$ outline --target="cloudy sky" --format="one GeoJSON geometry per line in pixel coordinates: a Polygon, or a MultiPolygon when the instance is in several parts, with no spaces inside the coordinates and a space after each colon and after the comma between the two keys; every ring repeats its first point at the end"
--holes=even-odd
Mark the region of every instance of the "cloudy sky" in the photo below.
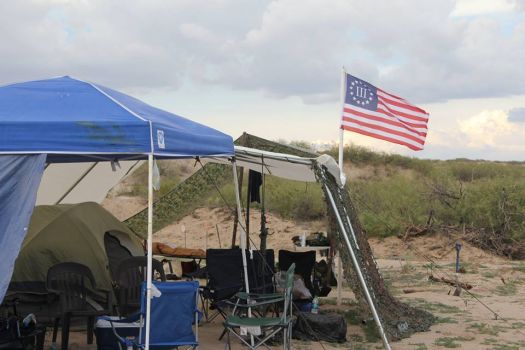
{"type": "Polygon", "coordinates": [[[338,139],[340,74],[342,65],[353,75],[407,99],[431,113],[426,149],[419,152],[347,132],[346,141],[385,151],[427,158],[454,158],[461,157],[501,160],[525,160],[525,0],[366,0],[207,0],[150,0],[146,1],[70,0],[0,1],[0,83],[69,75],[122,90],[159,107],[217,128],[235,137],[245,131],[271,139],[303,140],[320,143],[334,142],[338,139]]]}

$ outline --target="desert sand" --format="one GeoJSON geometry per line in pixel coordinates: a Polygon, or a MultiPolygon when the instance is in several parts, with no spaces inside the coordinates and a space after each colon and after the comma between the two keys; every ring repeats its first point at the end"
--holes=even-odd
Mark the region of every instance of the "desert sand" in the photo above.
{"type": "MultiPolygon", "coordinates": [[[[466,272],[458,275],[460,281],[472,284],[471,295],[463,291],[460,296],[453,296],[454,288],[445,284],[429,281],[428,277],[432,272],[433,276],[454,278],[455,238],[442,235],[422,237],[406,242],[394,237],[381,240],[374,238],[370,240],[379,268],[391,291],[401,300],[428,310],[438,317],[438,322],[427,332],[415,334],[408,338],[392,343],[392,349],[446,349],[450,348],[507,350],[525,349],[525,264],[489,254],[464,242],[461,252],[461,261],[466,272]],[[402,291],[408,288],[414,292],[407,294],[402,291]],[[497,317],[488,308],[497,313],[497,317]]],[[[233,222],[231,213],[225,208],[201,209],[158,232],[155,236],[156,241],[194,248],[219,247],[218,230],[222,247],[228,247],[231,243],[233,222]]],[[[350,288],[344,284],[342,305],[337,307],[335,290],[327,297],[321,299],[321,310],[345,313],[348,323],[347,342],[342,344],[293,341],[293,349],[381,349],[382,345],[377,338],[363,327],[355,315],[355,302],[350,288]]],[[[324,222],[293,222],[268,214],[268,225],[270,232],[268,247],[275,249],[293,249],[292,237],[299,234],[325,230],[324,222]]],[[[217,319],[211,323],[203,322],[199,328],[200,346],[201,350],[223,349],[225,344],[217,339],[222,330],[221,320],[217,319]]],[[[86,346],[84,332],[74,332],[71,337],[71,349],[96,349],[96,345],[86,346]]],[[[258,236],[260,213],[252,210],[251,221],[251,237],[255,245],[259,244],[258,236]]],[[[241,344],[235,342],[233,349],[245,348],[241,344]]],[[[176,270],[180,271],[180,264],[175,263],[176,270]]]]}

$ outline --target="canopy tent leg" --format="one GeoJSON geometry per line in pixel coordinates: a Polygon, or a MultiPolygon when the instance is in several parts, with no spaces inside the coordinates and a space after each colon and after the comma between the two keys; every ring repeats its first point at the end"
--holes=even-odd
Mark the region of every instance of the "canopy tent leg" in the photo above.
{"type": "MultiPolygon", "coordinates": [[[[234,184],[236,200],[238,226],[240,227],[240,245],[243,263],[243,268],[245,279],[245,288],[247,293],[250,293],[249,286],[247,265],[246,251],[247,247],[247,235],[245,230],[242,224],[242,213],[237,173],[237,168],[236,161],[234,160],[232,161],[234,184]]],[[[249,315],[251,318],[251,309],[249,309],[249,315]]]]}
{"type": "MultiPolygon", "coordinates": [[[[233,175],[236,200],[237,214],[238,225],[240,228],[240,244],[241,252],[243,263],[243,269],[245,280],[245,287],[246,293],[250,294],[249,283],[246,254],[247,244],[247,234],[241,222],[242,216],[241,202],[240,198],[239,187],[237,172],[237,164],[234,158],[232,161],[233,175]]],[[[248,317],[252,318],[252,312],[251,307],[248,307],[248,317]]],[[[254,344],[254,336],[250,334],[250,339],[252,347],[254,344]]],[[[249,188],[247,192],[249,193],[249,188]]],[[[248,300],[249,303],[249,297],[248,300]]]]}
{"type": "Polygon", "coordinates": [[[148,228],[147,251],[147,298],[146,309],[145,332],[145,350],[149,350],[150,330],[150,322],[151,300],[152,278],[152,248],[153,214],[153,154],[149,154],[148,157],[148,228]]]}

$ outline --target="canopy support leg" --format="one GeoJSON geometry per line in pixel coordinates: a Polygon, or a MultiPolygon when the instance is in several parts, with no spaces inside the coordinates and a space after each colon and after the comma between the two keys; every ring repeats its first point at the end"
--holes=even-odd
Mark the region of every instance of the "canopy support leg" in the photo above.
{"type": "MultiPolygon", "coordinates": [[[[247,245],[247,234],[242,224],[242,213],[237,172],[237,166],[234,158],[232,161],[234,183],[237,211],[237,218],[239,225],[240,229],[240,245],[243,264],[243,268],[245,283],[245,289],[246,293],[250,294],[249,283],[249,279],[248,274],[246,253],[247,245]]],[[[252,318],[252,311],[250,306],[248,309],[248,317],[252,318]]],[[[254,346],[254,337],[250,334],[251,345],[254,346]]],[[[249,297],[247,302],[249,303],[249,297]]],[[[249,194],[249,188],[248,191],[249,194]]]]}
{"type": "Polygon", "coordinates": [[[149,154],[148,157],[148,228],[147,251],[147,296],[146,310],[145,331],[145,350],[149,350],[150,336],[150,323],[151,301],[152,277],[152,248],[153,214],[153,154],[149,154]]]}
{"type": "MultiPolygon", "coordinates": [[[[247,246],[247,237],[246,232],[242,224],[242,213],[240,197],[238,182],[236,161],[234,159],[232,162],[233,170],[234,186],[235,190],[237,213],[237,219],[239,224],[240,230],[240,246],[242,254],[242,258],[243,268],[245,279],[245,288],[247,293],[250,293],[249,286],[247,264],[246,252],[247,246]]],[[[249,313],[251,313],[251,309],[249,309],[249,313]]]]}

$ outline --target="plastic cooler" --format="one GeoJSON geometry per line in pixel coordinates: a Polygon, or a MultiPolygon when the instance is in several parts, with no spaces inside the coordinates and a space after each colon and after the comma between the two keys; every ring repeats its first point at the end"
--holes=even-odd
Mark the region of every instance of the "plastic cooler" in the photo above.
{"type": "MultiPolygon", "coordinates": [[[[119,343],[115,336],[110,322],[106,320],[101,319],[97,319],[95,326],[95,333],[97,346],[97,350],[120,350],[119,343]]],[[[139,335],[140,327],[140,323],[139,321],[131,323],[123,323],[113,322],[113,326],[117,329],[117,333],[122,337],[129,338],[137,338],[139,335]]],[[[111,319],[117,321],[119,320],[119,316],[112,316],[111,319]]]]}

